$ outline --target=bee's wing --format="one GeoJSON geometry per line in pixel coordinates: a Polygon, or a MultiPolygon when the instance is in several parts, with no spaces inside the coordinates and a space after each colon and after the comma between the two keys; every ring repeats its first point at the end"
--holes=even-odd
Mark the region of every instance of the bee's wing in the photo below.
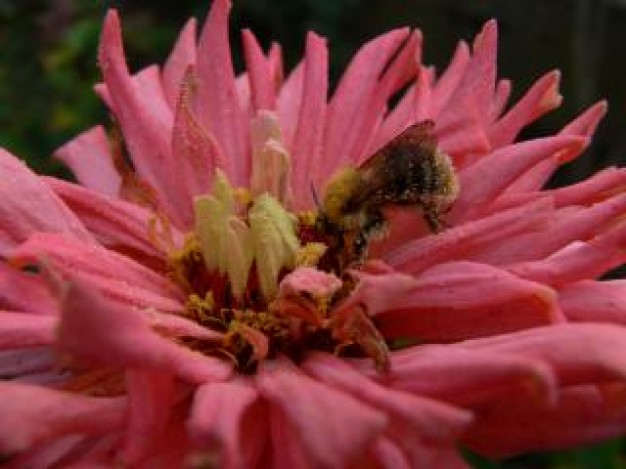
{"type": "Polygon", "coordinates": [[[358,168],[366,171],[372,168],[378,168],[385,165],[387,159],[392,158],[394,154],[403,149],[410,148],[416,151],[423,151],[432,153],[436,150],[437,142],[434,132],[435,123],[429,119],[412,125],[404,130],[362,163],[358,168]]]}
{"type": "Polygon", "coordinates": [[[366,160],[359,166],[365,185],[362,190],[355,194],[351,201],[354,207],[371,199],[394,183],[394,179],[397,177],[396,171],[404,169],[396,167],[395,162],[402,153],[408,152],[425,155],[434,154],[437,146],[437,141],[434,135],[434,121],[427,120],[412,125],[399,134],[366,160]]]}

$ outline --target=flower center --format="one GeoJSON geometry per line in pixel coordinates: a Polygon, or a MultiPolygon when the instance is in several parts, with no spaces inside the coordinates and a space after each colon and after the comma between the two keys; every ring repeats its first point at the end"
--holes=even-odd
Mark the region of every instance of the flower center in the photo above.
{"type": "Polygon", "coordinates": [[[220,342],[189,341],[188,345],[204,353],[231,359],[242,374],[254,372],[259,361],[285,354],[297,361],[310,349],[355,356],[373,356],[382,369],[386,366],[386,344],[363,310],[344,318],[336,318],[329,314],[334,305],[347,296],[354,286],[353,280],[339,270],[337,242],[334,235],[321,227],[317,213],[292,214],[273,196],[266,192],[253,197],[248,190],[233,189],[223,173],[218,171],[214,181],[212,193],[195,198],[195,228],[187,237],[183,248],[170,254],[170,275],[188,292],[185,315],[206,327],[224,333],[220,342]],[[371,344],[378,347],[372,351],[371,344]]]}

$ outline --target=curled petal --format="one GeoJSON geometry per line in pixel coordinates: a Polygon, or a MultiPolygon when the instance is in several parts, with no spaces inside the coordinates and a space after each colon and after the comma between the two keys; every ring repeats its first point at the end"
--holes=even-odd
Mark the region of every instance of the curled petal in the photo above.
{"type": "Polygon", "coordinates": [[[33,236],[14,251],[12,256],[13,262],[24,265],[31,263],[37,265],[42,262],[50,262],[56,268],[69,275],[77,274],[90,279],[94,283],[107,287],[111,293],[118,291],[118,297],[131,299],[134,294],[124,295],[124,290],[144,291],[154,297],[160,297],[167,301],[159,303],[167,304],[169,299],[170,308],[180,309],[180,304],[173,306],[182,299],[182,293],[179,288],[168,279],[127,257],[105,249],[95,244],[84,244],[61,235],[40,233],[33,236]],[[115,276],[110,275],[115,271],[115,276]]]}
{"type": "Polygon", "coordinates": [[[247,70],[250,81],[251,94],[253,107],[254,111],[265,109],[269,110],[275,108],[275,85],[273,82],[272,70],[269,62],[264,55],[262,50],[251,30],[242,30],[242,37],[247,70]]]}
{"type": "Polygon", "coordinates": [[[42,345],[50,345],[54,339],[54,335],[53,330],[57,319],[50,315],[36,315],[23,312],[8,312],[0,310],[0,350],[5,349],[27,347],[42,345]]]}
{"type": "Polygon", "coordinates": [[[567,284],[559,290],[559,304],[567,319],[576,322],[596,322],[626,325],[626,280],[599,281],[591,280],[583,280],[583,281],[567,284]]]}
{"type": "Polygon", "coordinates": [[[55,314],[58,310],[58,305],[51,293],[44,279],[40,276],[20,271],[3,262],[0,262],[0,308],[13,311],[22,311],[30,313],[43,314],[55,314]]]}
{"type": "Polygon", "coordinates": [[[626,349],[626,329],[617,326],[604,324],[566,324],[549,327],[542,327],[499,336],[466,341],[458,346],[465,348],[503,354],[513,354],[545,361],[553,368],[559,379],[559,383],[564,386],[626,380],[626,364],[623,359],[626,349]]]}
{"type": "Polygon", "coordinates": [[[612,269],[621,265],[626,261],[626,223],[622,223],[587,242],[574,242],[547,258],[534,261],[516,263],[508,266],[507,270],[521,277],[553,286],[558,287],[569,283],[598,277],[612,269]]]}
{"type": "Polygon", "coordinates": [[[507,457],[529,451],[566,449],[593,443],[622,435],[626,429],[626,389],[622,383],[613,387],[610,398],[593,386],[582,386],[566,389],[561,392],[556,406],[544,406],[532,403],[523,398],[496,401],[483,410],[481,421],[466,435],[465,442],[474,451],[492,458],[507,457]]]}
{"type": "Polygon", "coordinates": [[[308,33],[304,63],[304,75],[302,92],[301,105],[291,151],[295,162],[292,168],[291,188],[293,192],[296,207],[301,208],[312,205],[310,187],[311,182],[318,184],[319,164],[322,146],[326,116],[326,107],[328,80],[328,53],[325,40],[313,33],[308,33]]]}
{"type": "Polygon", "coordinates": [[[539,190],[549,179],[560,165],[569,161],[577,157],[586,149],[597,126],[606,112],[607,107],[606,102],[599,102],[588,109],[563,129],[558,135],[580,136],[586,139],[586,143],[580,147],[557,153],[553,157],[543,160],[528,171],[516,181],[509,186],[507,192],[526,192],[539,190]]]}
{"type": "Polygon", "coordinates": [[[170,226],[171,236],[161,238],[156,231],[152,232],[149,228],[153,221],[156,223],[156,215],[151,211],[132,203],[117,199],[110,198],[78,185],[59,180],[54,178],[44,177],[45,183],[59,196],[101,243],[110,248],[124,251],[129,249],[136,250],[150,257],[162,257],[170,238],[178,239],[183,237],[170,226]]]}
{"type": "Polygon", "coordinates": [[[130,465],[136,464],[158,449],[157,443],[163,444],[162,438],[171,415],[174,403],[174,383],[173,376],[168,374],[141,370],[129,370],[126,374],[126,393],[128,397],[128,411],[125,432],[125,440],[119,458],[124,463],[130,465]]]}
{"type": "MultiPolygon", "coordinates": [[[[365,110],[360,127],[355,127],[357,136],[369,135],[367,139],[357,137],[354,146],[350,151],[350,162],[359,164],[366,160],[372,153],[363,151],[370,147],[377,129],[387,108],[387,104],[391,97],[415,77],[420,69],[422,36],[420,30],[415,30],[410,35],[396,55],[388,65],[381,76],[365,110]]],[[[422,83],[429,84],[428,72],[424,70],[418,87],[419,97],[426,97],[426,88],[422,88],[422,83]]],[[[416,118],[419,112],[423,112],[423,109],[416,109],[416,118]]],[[[374,152],[379,148],[373,148],[374,152]]]]}
{"type": "Polygon", "coordinates": [[[195,76],[193,69],[189,68],[181,85],[176,106],[172,138],[172,152],[177,158],[165,160],[170,178],[170,184],[175,193],[179,198],[176,204],[177,210],[177,217],[183,227],[188,228],[192,226],[193,214],[193,197],[197,196],[208,192],[212,182],[212,176],[218,168],[225,168],[227,164],[225,156],[213,135],[200,125],[197,117],[193,112],[191,106],[195,76]]]}
{"type": "Polygon", "coordinates": [[[361,454],[383,429],[386,423],[385,415],[369,406],[330,387],[324,385],[309,378],[287,363],[282,361],[278,363],[264,362],[257,376],[257,385],[262,396],[270,402],[271,407],[279,409],[284,416],[287,429],[291,429],[308,461],[321,467],[333,467],[342,466],[361,454]]]}
{"type": "Polygon", "coordinates": [[[469,220],[477,216],[514,181],[526,171],[543,159],[548,158],[560,151],[572,151],[586,144],[586,139],[575,136],[555,136],[527,141],[498,149],[460,173],[460,186],[463,188],[450,213],[449,219],[456,223],[469,220]]]}
{"type": "Polygon", "coordinates": [[[55,151],[54,156],[66,164],[72,171],[78,181],[86,187],[110,196],[118,196],[121,184],[121,177],[113,164],[110,143],[103,127],[96,126],[78,136],[55,151]]]}
{"type": "Polygon", "coordinates": [[[391,31],[367,43],[358,51],[341,78],[329,105],[323,162],[333,166],[327,169],[331,174],[334,169],[350,163],[350,149],[356,140],[363,137],[356,132],[362,127],[358,124],[364,119],[368,104],[368,100],[363,98],[372,95],[379,79],[391,59],[409,35],[409,28],[404,28],[391,31]]]}
{"type": "Polygon", "coordinates": [[[522,390],[530,393],[536,399],[546,402],[554,402],[558,384],[555,376],[549,365],[540,360],[529,357],[509,354],[503,354],[445,346],[426,345],[419,347],[412,347],[405,350],[392,353],[390,373],[383,379],[383,383],[393,388],[443,401],[455,405],[466,407],[479,407],[499,396],[514,395],[522,390]]]}
{"type": "Polygon", "coordinates": [[[491,250],[494,245],[530,232],[536,232],[547,225],[553,212],[553,203],[548,197],[537,200],[524,205],[497,213],[488,217],[468,222],[449,229],[437,235],[423,237],[407,243],[385,255],[385,260],[392,266],[399,271],[410,274],[416,274],[436,264],[459,259],[473,259],[482,252],[491,250]]]}
{"type": "Polygon", "coordinates": [[[551,223],[543,230],[504,240],[497,245],[481,253],[476,259],[488,263],[508,264],[545,259],[574,242],[592,240],[597,236],[606,236],[606,230],[620,220],[626,212],[626,194],[622,194],[585,208],[577,207],[567,208],[554,212],[551,223]]]}
{"type": "Polygon", "coordinates": [[[620,168],[610,167],[601,171],[589,178],[579,183],[549,191],[557,207],[562,207],[570,205],[580,205],[587,206],[602,201],[618,194],[626,192],[626,168],[620,168]]]}
{"type": "Polygon", "coordinates": [[[473,54],[468,64],[464,68],[462,77],[449,98],[456,105],[445,107],[436,119],[440,147],[446,153],[454,156],[454,162],[459,168],[465,165],[463,158],[470,154],[482,155],[490,149],[490,145],[486,131],[493,97],[495,92],[497,44],[497,24],[492,20],[485,24],[480,34],[476,37],[473,47],[473,54]]]}
{"type": "Polygon", "coordinates": [[[196,391],[190,418],[187,424],[193,444],[201,451],[216,451],[220,456],[220,466],[226,469],[243,469],[256,466],[266,443],[267,435],[267,421],[266,408],[259,402],[257,392],[250,386],[238,381],[226,383],[213,383],[203,385],[196,391]]]}
{"type": "Polygon", "coordinates": [[[359,273],[360,281],[355,292],[332,314],[340,316],[347,314],[357,305],[362,304],[375,321],[382,334],[387,338],[414,338],[420,340],[452,340],[499,333],[563,321],[563,317],[557,306],[555,293],[548,287],[513,276],[500,269],[484,265],[466,262],[451,262],[430,269],[416,279],[402,274],[375,276],[359,273]]]}
{"type": "Polygon", "coordinates": [[[198,85],[195,106],[199,118],[202,124],[217,140],[219,146],[226,155],[224,162],[226,167],[222,168],[233,182],[238,186],[247,185],[250,173],[248,147],[245,130],[244,117],[235,86],[235,80],[228,37],[228,17],[231,6],[230,0],[217,0],[212,5],[200,37],[197,55],[197,63],[198,85]]]}
{"type": "Polygon", "coordinates": [[[402,426],[405,439],[411,439],[408,433],[413,432],[418,441],[434,444],[452,443],[469,424],[472,419],[469,413],[440,402],[402,392],[391,390],[371,381],[342,360],[327,354],[318,353],[309,358],[302,366],[311,375],[334,388],[352,395],[360,401],[365,402],[385,412],[391,420],[390,425],[402,426]]]}
{"type": "Polygon", "coordinates": [[[520,130],[528,124],[537,119],[545,113],[559,106],[563,98],[559,93],[560,71],[553,71],[540,78],[512,109],[504,116],[494,124],[490,131],[490,140],[493,147],[496,148],[512,143],[520,130]]]}
{"type": "Polygon", "coordinates": [[[155,192],[159,201],[169,214],[176,215],[176,210],[167,196],[169,189],[168,182],[169,174],[164,170],[163,161],[171,158],[170,138],[172,125],[172,113],[161,92],[160,98],[152,102],[153,93],[143,94],[138,81],[131,78],[125,61],[119,17],[115,10],[110,10],[107,14],[104,23],[99,52],[99,62],[114,112],[121,128],[134,165],[140,177],[144,179],[155,192]]]}
{"type": "Polygon", "coordinates": [[[230,367],[218,360],[193,351],[162,337],[150,329],[146,319],[137,311],[106,300],[95,291],[78,281],[74,280],[67,285],[58,335],[59,346],[81,360],[129,368],[140,368],[171,373],[187,381],[194,383],[225,379],[230,373],[230,367]],[[89,305],[89,309],[85,310],[84,305],[89,305]]]}
{"type": "Polygon", "coordinates": [[[93,241],[93,237],[89,234],[81,222],[53,192],[29,170],[26,165],[4,150],[0,148],[0,172],[4,175],[0,190],[0,220],[2,228],[0,230],[0,255],[5,256],[9,250],[25,240],[32,234],[36,232],[48,232],[65,233],[84,241],[93,241]]]}
{"type": "Polygon", "coordinates": [[[175,108],[180,93],[180,89],[189,66],[196,64],[196,36],[197,22],[194,18],[190,18],[187,22],[180,34],[176,43],[168,59],[163,68],[162,76],[163,90],[171,109],[175,108]]]}
{"type": "Polygon", "coordinates": [[[3,423],[0,427],[0,453],[7,454],[23,451],[45,440],[78,433],[100,435],[120,428],[123,424],[123,417],[125,409],[125,400],[121,398],[96,398],[74,395],[38,386],[0,382],[0,392],[2,396],[0,403],[0,413],[3,423]]]}
{"type": "Polygon", "coordinates": [[[433,118],[437,118],[448,103],[450,98],[462,79],[471,57],[469,46],[465,41],[460,41],[456,48],[450,63],[446,68],[444,72],[439,78],[434,86],[431,101],[431,111],[433,118]]]}

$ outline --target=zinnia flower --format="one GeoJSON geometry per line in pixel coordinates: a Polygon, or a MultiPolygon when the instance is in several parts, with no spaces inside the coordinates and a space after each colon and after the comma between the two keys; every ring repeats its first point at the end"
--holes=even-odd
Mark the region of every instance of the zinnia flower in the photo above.
{"type": "Polygon", "coordinates": [[[492,458],[532,451],[570,447],[624,434],[626,418],[626,282],[595,280],[626,260],[626,171],[612,167],[572,187],[541,189],[556,169],[584,151],[607,105],[596,103],[554,136],[515,142],[520,129],[560,104],[558,71],[547,73],[514,105],[507,106],[511,82],[496,79],[497,28],[493,21],[486,24],[471,48],[461,42],[443,73],[421,64],[422,39],[418,30],[396,29],[367,43],[355,55],[329,99],[327,43],[313,32],[307,36],[304,58],[284,79],[280,45],[263,51],[250,31],[243,31],[246,72],[234,75],[228,42],[228,0],[215,0],[198,41],[193,19],[186,26],[166,63],[129,74],[125,61],[117,12],[106,15],[99,53],[103,82],[96,89],[115,118],[110,132],[97,125],[57,151],[80,184],[35,175],[6,151],[1,151],[0,262],[0,453],[8,467],[223,467],[228,468],[465,467],[459,448],[465,447],[492,458]],[[426,181],[445,182],[445,205],[431,186],[416,185],[408,200],[366,199],[351,212],[341,203],[354,187],[343,177],[363,177],[362,166],[380,148],[414,124],[428,134],[417,174],[426,181]],[[430,217],[442,223],[440,232],[432,232],[424,219],[430,217]],[[329,207],[328,187],[341,202],[329,207]]]}

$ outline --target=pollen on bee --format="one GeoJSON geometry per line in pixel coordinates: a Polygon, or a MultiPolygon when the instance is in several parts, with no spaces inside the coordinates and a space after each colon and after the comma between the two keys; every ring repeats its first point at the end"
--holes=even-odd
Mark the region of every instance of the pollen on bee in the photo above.
{"type": "Polygon", "coordinates": [[[330,220],[337,221],[341,219],[344,213],[344,204],[354,192],[362,179],[357,169],[349,167],[339,171],[332,177],[327,186],[323,206],[326,215],[330,220]]]}

